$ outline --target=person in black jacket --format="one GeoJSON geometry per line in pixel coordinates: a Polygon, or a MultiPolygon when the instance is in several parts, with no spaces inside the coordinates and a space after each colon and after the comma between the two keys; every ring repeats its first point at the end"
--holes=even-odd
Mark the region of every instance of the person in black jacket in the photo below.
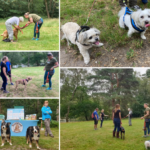
{"type": "Polygon", "coordinates": [[[100,128],[102,128],[102,125],[104,120],[104,116],[109,116],[104,114],[104,109],[102,109],[100,115],[100,122],[101,120],[100,128]]]}

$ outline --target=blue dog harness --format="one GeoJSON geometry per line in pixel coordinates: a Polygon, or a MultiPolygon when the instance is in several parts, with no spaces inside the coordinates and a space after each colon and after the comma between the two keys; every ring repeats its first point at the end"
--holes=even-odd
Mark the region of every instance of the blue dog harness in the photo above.
{"type": "MultiPolygon", "coordinates": [[[[136,25],[134,21],[131,17],[131,14],[134,12],[132,11],[127,7],[125,9],[125,13],[123,17],[123,19],[124,25],[125,23],[125,15],[130,15],[131,23],[133,28],[139,32],[143,32],[147,29],[145,28],[146,29],[141,29],[138,27],[136,25]]],[[[125,26],[126,26],[127,25],[125,25],[125,26]]]]}

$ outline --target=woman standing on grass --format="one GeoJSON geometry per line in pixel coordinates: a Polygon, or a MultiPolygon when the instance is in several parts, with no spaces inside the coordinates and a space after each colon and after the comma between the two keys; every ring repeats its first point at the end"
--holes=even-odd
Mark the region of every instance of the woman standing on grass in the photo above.
{"type": "Polygon", "coordinates": [[[113,137],[115,137],[116,130],[117,128],[117,133],[116,137],[119,138],[119,133],[121,125],[121,114],[120,105],[118,104],[116,104],[115,109],[113,112],[113,120],[114,126],[113,137]]]}
{"type": "Polygon", "coordinates": [[[150,127],[149,129],[150,123],[150,108],[147,106],[150,104],[144,103],[144,107],[145,109],[143,118],[142,116],[141,119],[145,119],[144,124],[144,136],[142,137],[148,137],[150,132],[150,127]],[[147,135],[147,131],[148,129],[148,133],[147,135]]]}
{"type": "Polygon", "coordinates": [[[43,106],[41,110],[42,112],[42,120],[44,121],[45,127],[45,136],[49,136],[48,135],[53,138],[54,137],[51,131],[50,126],[51,117],[50,114],[52,114],[52,111],[48,105],[48,101],[45,101],[43,106]]]}
{"type": "Polygon", "coordinates": [[[7,69],[6,62],[8,61],[8,57],[6,56],[5,55],[2,59],[1,66],[1,75],[3,82],[1,90],[4,92],[2,93],[10,93],[6,90],[7,80],[8,80],[7,73],[7,69]]]}
{"type": "Polygon", "coordinates": [[[29,14],[29,12],[28,12],[24,14],[24,17],[28,19],[28,23],[26,24],[30,24],[34,22],[35,23],[34,30],[34,37],[31,39],[34,40],[38,41],[40,36],[40,32],[39,31],[43,23],[43,19],[39,16],[36,14],[29,14]],[[37,33],[37,37],[36,39],[36,35],[37,33]]]}
{"type": "Polygon", "coordinates": [[[52,80],[51,82],[52,76],[53,76],[55,72],[54,68],[57,68],[59,66],[58,62],[55,57],[54,58],[52,53],[48,53],[47,55],[48,57],[48,61],[47,59],[46,64],[44,68],[45,73],[44,78],[44,85],[43,83],[42,87],[46,87],[46,80],[48,75],[49,83],[49,87],[45,90],[52,90],[52,80]],[[49,76],[48,74],[49,72],[49,76]]]}
{"type": "Polygon", "coordinates": [[[100,115],[100,122],[101,120],[100,128],[102,128],[102,125],[104,120],[104,116],[109,116],[104,114],[104,109],[102,109],[100,115]]]}

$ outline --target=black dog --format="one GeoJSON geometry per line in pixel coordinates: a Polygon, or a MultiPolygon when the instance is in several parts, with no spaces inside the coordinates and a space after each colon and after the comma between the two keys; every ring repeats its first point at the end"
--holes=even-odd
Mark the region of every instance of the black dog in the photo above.
{"type": "Polygon", "coordinates": [[[26,135],[27,144],[29,144],[29,147],[32,148],[32,141],[35,141],[36,143],[37,149],[40,149],[39,144],[38,146],[40,134],[40,130],[38,126],[31,126],[27,128],[26,135]]]}
{"type": "Polygon", "coordinates": [[[121,125],[120,129],[121,135],[121,140],[122,138],[125,139],[125,130],[121,125]]]}
{"type": "Polygon", "coordinates": [[[8,141],[10,145],[12,145],[11,141],[11,137],[10,126],[11,123],[8,122],[7,124],[4,120],[2,120],[1,127],[1,131],[2,145],[0,146],[4,146],[5,141],[7,138],[7,143],[8,141]]]}

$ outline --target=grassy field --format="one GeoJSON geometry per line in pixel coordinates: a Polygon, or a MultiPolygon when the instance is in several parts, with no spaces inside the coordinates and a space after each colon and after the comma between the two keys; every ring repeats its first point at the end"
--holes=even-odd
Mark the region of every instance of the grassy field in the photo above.
{"type": "MultiPolygon", "coordinates": [[[[59,50],[59,19],[44,19],[44,22],[40,30],[40,39],[39,41],[31,40],[33,37],[34,24],[32,24],[27,27],[23,29],[23,35],[20,31],[18,34],[18,42],[12,43],[0,41],[0,50],[59,50]]],[[[0,29],[0,35],[6,30],[5,23],[6,20],[1,20],[0,23],[1,28],[0,29]]],[[[20,27],[22,27],[26,24],[27,20],[24,21],[26,22],[20,23],[20,27]]],[[[1,39],[3,38],[2,36],[1,39]]],[[[14,39],[15,41],[15,36],[14,39]]]]}
{"type": "MultiPolygon", "coordinates": [[[[54,136],[54,138],[49,137],[45,137],[44,135],[44,131],[41,131],[40,134],[39,147],[40,145],[41,150],[58,150],[59,148],[59,132],[58,128],[51,128],[52,132],[54,136]]],[[[0,145],[0,149],[7,150],[27,150],[31,149],[33,150],[37,150],[36,145],[35,143],[32,144],[32,148],[29,148],[29,145],[26,144],[26,138],[24,137],[11,137],[12,141],[12,144],[14,145],[10,146],[9,143],[6,142],[4,146],[2,148],[0,145]]],[[[0,138],[0,142],[1,144],[1,140],[0,138]]]]}
{"type": "MultiPolygon", "coordinates": [[[[45,89],[50,85],[46,84],[46,88],[44,88],[40,86],[43,84],[44,77],[44,73],[45,73],[43,70],[44,66],[40,67],[28,67],[24,68],[12,69],[12,78],[14,85],[10,85],[10,81],[8,82],[7,89],[10,93],[4,95],[2,91],[0,91],[0,97],[59,97],[59,68],[55,69],[55,73],[52,78],[52,90],[47,90],[45,89]],[[27,89],[26,87],[27,92],[23,92],[24,90],[24,85],[19,84],[17,92],[15,90],[15,81],[19,79],[25,79],[28,77],[32,77],[32,80],[28,82],[27,89]]],[[[2,85],[2,79],[0,79],[0,85],[2,85]]]]}
{"type": "Polygon", "coordinates": [[[98,125],[98,130],[94,130],[94,121],[82,122],[81,122],[61,123],[61,150],[145,150],[144,143],[146,140],[150,140],[150,136],[149,138],[143,138],[143,129],[144,121],[139,118],[137,119],[132,119],[133,126],[128,126],[128,122],[127,118],[122,120],[122,125],[125,129],[126,133],[125,138],[125,140],[114,138],[112,136],[113,127],[113,123],[111,119],[111,121],[104,121],[103,124],[103,128],[99,128],[99,122],[98,125]]]}
{"type": "MultiPolygon", "coordinates": [[[[136,66],[141,67],[150,65],[149,57],[150,35],[150,29],[147,30],[145,36],[146,34],[147,39],[143,41],[140,37],[140,34],[135,34],[130,38],[127,37],[127,30],[119,28],[119,22],[118,13],[121,8],[118,1],[114,0],[96,0],[87,25],[91,27],[96,27],[101,31],[100,40],[105,45],[100,48],[93,48],[90,52],[91,58],[92,58],[91,62],[88,66],[86,65],[80,65],[83,59],[79,57],[79,51],[76,51],[77,47],[76,46],[72,46],[73,51],[68,50],[66,46],[66,41],[61,41],[61,49],[63,52],[61,54],[64,59],[68,59],[65,57],[71,57],[72,62],[76,65],[70,64],[71,67],[77,66],[84,67],[113,67],[129,66],[134,67],[136,66]],[[64,52],[67,55],[63,55],[64,52]],[[71,56],[68,56],[70,52],[71,56]]],[[[67,22],[77,22],[80,26],[85,24],[91,7],[94,0],[79,0],[81,1],[75,0],[61,0],[61,25],[67,22]]],[[[145,7],[141,0],[138,0],[138,4],[143,10],[145,7]]],[[[65,67],[69,67],[66,65],[70,60],[66,61],[63,60],[61,63],[65,67]]],[[[146,8],[150,8],[150,3],[149,1],[146,8]]]]}

